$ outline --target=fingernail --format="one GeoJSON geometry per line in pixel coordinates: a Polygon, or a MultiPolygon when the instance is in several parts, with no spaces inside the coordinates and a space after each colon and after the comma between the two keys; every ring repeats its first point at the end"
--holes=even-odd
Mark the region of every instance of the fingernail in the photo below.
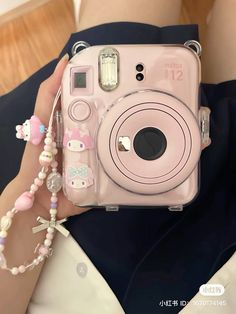
{"type": "Polygon", "coordinates": [[[62,63],[69,60],[69,55],[67,52],[60,60],[56,66],[54,72],[60,67],[61,63],[62,63]]]}

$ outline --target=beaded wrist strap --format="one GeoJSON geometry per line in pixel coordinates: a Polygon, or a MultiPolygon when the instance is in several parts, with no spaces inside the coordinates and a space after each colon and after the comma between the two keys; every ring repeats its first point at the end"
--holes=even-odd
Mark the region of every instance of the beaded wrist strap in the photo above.
{"type": "Polygon", "coordinates": [[[57,200],[58,202],[57,194],[60,190],[62,186],[62,179],[61,175],[57,170],[58,162],[54,159],[58,151],[52,126],[53,122],[54,112],[59,98],[61,94],[61,90],[59,89],[53,103],[53,107],[49,122],[49,125],[46,132],[46,137],[44,140],[44,149],[40,155],[39,160],[40,164],[42,167],[30,188],[30,190],[25,192],[19,196],[15,202],[14,206],[11,210],[7,211],[6,215],[1,218],[0,225],[0,268],[7,270],[13,275],[24,273],[27,270],[32,270],[33,268],[52,254],[51,244],[55,233],[55,228],[65,236],[69,236],[69,231],[65,229],[61,224],[67,220],[67,218],[60,220],[56,220],[57,210],[57,200]],[[47,178],[46,183],[48,190],[52,193],[50,209],[50,219],[49,221],[39,216],[36,220],[42,224],[31,229],[35,233],[47,229],[46,237],[43,243],[36,246],[34,253],[38,255],[33,261],[20,266],[8,267],[7,264],[6,258],[3,253],[5,246],[6,239],[14,217],[16,213],[30,209],[33,205],[35,197],[34,196],[36,192],[43,184],[46,177],[50,166],[51,168],[51,172],[47,178]]]}

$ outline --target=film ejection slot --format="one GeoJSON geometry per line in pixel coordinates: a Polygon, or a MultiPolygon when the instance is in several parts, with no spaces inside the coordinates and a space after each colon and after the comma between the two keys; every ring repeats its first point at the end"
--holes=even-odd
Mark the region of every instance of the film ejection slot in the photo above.
{"type": "Polygon", "coordinates": [[[111,91],[117,88],[119,84],[119,54],[117,50],[111,47],[107,47],[107,48],[102,49],[99,54],[99,60],[98,58],[99,68],[99,84],[101,88],[105,91],[111,91]]]}
{"type": "Polygon", "coordinates": [[[183,205],[171,205],[173,206],[168,206],[168,210],[173,212],[174,211],[178,211],[179,212],[183,211],[183,205]]]}
{"type": "Polygon", "coordinates": [[[115,212],[119,211],[119,206],[113,205],[115,206],[109,205],[111,206],[106,206],[105,209],[107,212],[115,212]]]}

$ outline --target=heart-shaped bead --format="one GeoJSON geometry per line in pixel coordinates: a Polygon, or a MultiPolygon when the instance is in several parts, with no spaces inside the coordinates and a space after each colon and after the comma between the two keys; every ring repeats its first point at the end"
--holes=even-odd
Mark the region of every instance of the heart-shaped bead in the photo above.
{"type": "Polygon", "coordinates": [[[34,201],[34,197],[30,192],[26,191],[19,197],[17,199],[14,206],[16,210],[22,211],[30,209],[33,205],[34,201]]]}

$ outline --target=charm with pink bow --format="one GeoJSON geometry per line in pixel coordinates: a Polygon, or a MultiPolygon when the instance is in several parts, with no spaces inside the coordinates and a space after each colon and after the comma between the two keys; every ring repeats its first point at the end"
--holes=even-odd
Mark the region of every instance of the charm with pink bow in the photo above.
{"type": "Polygon", "coordinates": [[[19,139],[23,139],[24,141],[28,141],[35,145],[38,145],[42,140],[44,136],[46,129],[45,127],[37,116],[33,115],[30,119],[28,119],[21,125],[17,125],[16,128],[17,134],[16,132],[16,137],[19,139]]]}
{"type": "Polygon", "coordinates": [[[93,139],[89,134],[88,130],[84,129],[81,129],[77,127],[71,130],[66,128],[63,140],[63,144],[64,148],[66,148],[71,151],[77,152],[81,152],[86,150],[90,150],[94,148],[94,143],[93,139]]]}

